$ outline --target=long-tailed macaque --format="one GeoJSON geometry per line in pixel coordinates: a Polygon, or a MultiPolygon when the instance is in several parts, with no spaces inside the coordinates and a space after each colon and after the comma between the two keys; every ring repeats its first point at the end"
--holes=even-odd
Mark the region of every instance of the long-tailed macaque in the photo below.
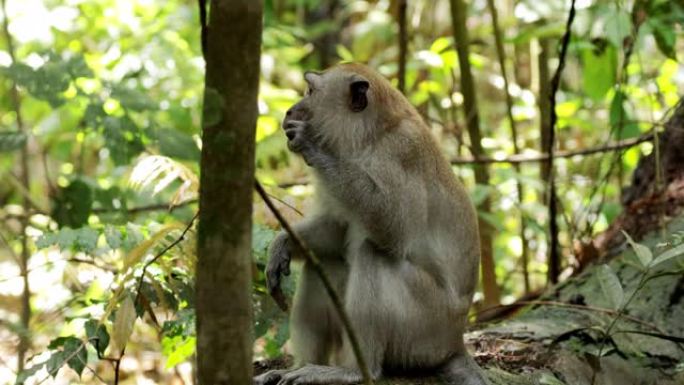
{"type": "MultiPolygon", "coordinates": [[[[458,182],[425,123],[403,95],[392,87],[388,81],[368,67],[357,64],[340,64],[321,73],[308,72],[304,75],[309,87],[305,97],[288,111],[283,123],[290,150],[302,156],[315,175],[318,208],[315,214],[293,228],[318,257],[342,297],[372,375],[376,378],[389,371],[424,370],[440,372],[449,384],[485,385],[484,375],[465,349],[463,335],[467,314],[478,278],[479,242],[476,213],[463,186],[458,182]]],[[[294,369],[270,371],[255,378],[255,384],[353,384],[362,381],[351,346],[321,281],[312,268],[305,261],[296,292],[291,317],[291,342],[295,360],[294,369]]],[[[279,289],[281,276],[289,274],[290,259],[299,257],[287,234],[281,232],[271,245],[269,262],[266,270],[268,287],[273,292],[279,289]]]]}

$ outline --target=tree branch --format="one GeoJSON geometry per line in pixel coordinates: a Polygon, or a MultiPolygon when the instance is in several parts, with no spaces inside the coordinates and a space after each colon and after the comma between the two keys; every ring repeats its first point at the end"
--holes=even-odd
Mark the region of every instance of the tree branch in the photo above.
{"type": "Polygon", "coordinates": [[[572,0],[570,9],[566,25],[566,30],[561,41],[561,48],[558,67],[551,81],[550,107],[550,129],[548,146],[546,150],[548,157],[549,183],[549,228],[550,238],[549,242],[548,281],[553,284],[557,283],[558,277],[561,267],[558,233],[557,212],[557,201],[555,180],[554,161],[555,130],[557,123],[556,102],[556,94],[560,86],[560,80],[565,64],[566,56],[572,31],[571,30],[575,15],[575,6],[576,0],[572,0]]]}
{"type": "MultiPolygon", "coordinates": [[[[24,369],[24,360],[31,343],[30,340],[30,327],[31,313],[30,301],[31,295],[28,274],[28,264],[30,256],[28,238],[26,234],[29,219],[26,215],[21,221],[20,239],[21,241],[21,256],[19,265],[23,281],[23,288],[21,298],[21,312],[20,316],[21,322],[24,332],[20,335],[20,339],[17,356],[17,370],[20,371],[24,369]]],[[[26,135],[27,140],[22,147],[20,153],[20,168],[21,172],[20,179],[23,190],[23,199],[22,204],[24,213],[27,213],[32,205],[30,194],[30,184],[29,151],[30,133],[24,125],[21,108],[21,101],[16,82],[12,80],[10,94],[16,117],[16,122],[18,130],[26,135]]],[[[3,29],[6,40],[8,53],[11,59],[12,64],[16,64],[15,50],[12,37],[9,30],[9,17],[6,8],[6,0],[2,0],[3,22],[3,29]]]]}
{"type": "MultiPolygon", "coordinates": [[[[629,148],[645,142],[650,142],[653,138],[653,134],[649,133],[638,137],[624,140],[611,144],[584,149],[571,151],[555,151],[552,156],[554,159],[569,158],[608,152],[629,148]]],[[[529,155],[520,154],[511,156],[504,158],[455,158],[450,161],[452,165],[466,164],[489,163],[503,163],[514,164],[534,162],[548,162],[550,158],[548,153],[543,154],[529,155]]]]}

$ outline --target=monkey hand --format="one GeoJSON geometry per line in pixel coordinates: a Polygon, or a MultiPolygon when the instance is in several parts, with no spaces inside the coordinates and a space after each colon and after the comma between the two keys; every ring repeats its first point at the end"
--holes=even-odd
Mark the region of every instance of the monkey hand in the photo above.
{"type": "Polygon", "coordinates": [[[320,158],[322,154],[319,146],[313,139],[309,130],[309,123],[301,120],[288,120],[284,126],[285,132],[288,139],[288,147],[292,152],[301,154],[305,161],[308,165],[314,167],[316,159],[320,158]]]}
{"type": "Polygon", "coordinates": [[[287,233],[281,232],[276,237],[272,243],[269,251],[270,257],[266,269],[266,285],[270,294],[283,311],[287,311],[288,305],[284,294],[281,288],[281,279],[283,275],[287,276],[290,275],[290,267],[291,257],[289,247],[289,237],[287,233]]]}

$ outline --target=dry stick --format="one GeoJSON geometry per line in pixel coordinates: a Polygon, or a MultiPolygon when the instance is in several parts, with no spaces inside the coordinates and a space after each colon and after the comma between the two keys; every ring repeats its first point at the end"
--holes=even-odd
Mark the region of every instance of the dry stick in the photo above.
{"type": "Polygon", "coordinates": [[[305,244],[298,234],[296,234],[292,228],[275,206],[257,179],[255,179],[255,188],[265,203],[294,243],[295,247],[301,251],[305,258],[320,278],[339,316],[346,331],[360,370],[363,377],[364,384],[369,385],[373,383],[373,381],[360,348],[359,342],[348,315],[345,310],[340,297],[334,288],[320,261],[305,244]]]}
{"type": "MultiPolygon", "coordinates": [[[[486,0],[491,14],[495,40],[496,50],[501,73],[504,83],[504,91],[507,108],[506,112],[510,124],[514,153],[516,155],[520,153],[520,149],[518,145],[518,135],[516,122],[513,115],[513,100],[509,90],[509,83],[505,63],[505,52],[503,42],[502,33],[499,26],[497,10],[493,0],[486,0]]],[[[522,270],[524,282],[524,290],[526,294],[530,291],[530,287],[528,267],[528,243],[525,236],[526,221],[523,209],[524,192],[521,181],[516,178],[516,186],[520,208],[520,236],[522,245],[521,258],[522,270]]],[[[521,175],[521,168],[519,162],[513,165],[517,174],[521,175]]]]}
{"type": "MultiPolygon", "coordinates": [[[[30,324],[31,314],[30,299],[31,295],[29,283],[28,262],[30,255],[28,248],[28,238],[26,234],[29,219],[26,215],[21,221],[20,231],[21,245],[21,256],[19,265],[23,281],[23,288],[21,298],[21,312],[20,317],[23,330],[19,334],[20,339],[17,356],[17,370],[20,371],[24,369],[24,361],[26,353],[30,345],[30,324]]],[[[22,187],[26,190],[22,201],[23,211],[27,214],[31,206],[30,193],[30,169],[28,164],[29,158],[29,153],[28,149],[29,141],[29,133],[24,124],[21,111],[21,101],[16,82],[12,80],[10,94],[15,112],[18,130],[26,135],[26,140],[24,144],[21,148],[20,160],[21,174],[20,178],[22,187]]],[[[12,37],[9,30],[9,19],[6,8],[6,0],[2,0],[3,22],[3,28],[6,40],[8,53],[13,64],[17,64],[12,37]]]]}
{"type": "Polygon", "coordinates": [[[554,161],[555,128],[557,123],[556,102],[556,94],[559,88],[561,75],[565,65],[566,56],[571,34],[571,29],[575,14],[575,6],[576,0],[572,0],[570,9],[566,25],[566,30],[562,38],[561,45],[561,51],[559,57],[559,63],[556,71],[551,81],[550,108],[550,134],[547,152],[549,155],[548,159],[549,181],[549,214],[550,250],[548,272],[548,281],[553,284],[557,283],[559,272],[560,274],[560,260],[557,216],[557,203],[554,167],[554,161]]]}
{"type": "Polygon", "coordinates": [[[405,93],[405,88],[406,63],[407,57],[407,49],[408,43],[406,15],[407,7],[407,0],[399,0],[398,9],[399,42],[398,78],[398,88],[400,92],[405,93]]]}
{"type": "MultiPolygon", "coordinates": [[[[636,138],[627,139],[611,144],[572,151],[555,151],[552,156],[554,159],[569,158],[608,152],[629,148],[645,142],[653,140],[653,134],[649,133],[636,138]]],[[[525,155],[521,154],[503,158],[457,158],[450,160],[450,163],[455,165],[460,164],[495,163],[507,163],[511,164],[535,162],[549,162],[550,156],[548,153],[533,155],[525,155]]]]}

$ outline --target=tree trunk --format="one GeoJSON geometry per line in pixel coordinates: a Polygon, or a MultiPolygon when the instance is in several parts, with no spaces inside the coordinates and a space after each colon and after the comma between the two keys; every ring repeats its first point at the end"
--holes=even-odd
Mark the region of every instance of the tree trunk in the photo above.
{"type": "MultiPolygon", "coordinates": [[[[464,98],[464,109],[466,124],[471,144],[472,157],[479,158],[485,155],[481,143],[481,135],[474,82],[469,59],[469,39],[466,24],[466,6],[463,0],[450,0],[454,36],[459,59],[461,88],[464,98]]],[[[482,283],[485,307],[499,304],[500,293],[496,278],[492,246],[492,226],[480,217],[478,220],[479,224],[481,248],[481,257],[482,283]]],[[[475,164],[474,168],[476,184],[489,186],[489,174],[485,164],[475,164]]],[[[491,212],[491,200],[488,196],[478,207],[481,212],[491,212]]]]}
{"type": "Polygon", "coordinates": [[[252,343],[251,252],[252,202],[253,198],[255,125],[258,113],[257,104],[262,23],[262,2],[253,0],[213,0],[211,5],[206,46],[206,85],[203,116],[203,144],[201,161],[200,206],[196,287],[198,383],[207,385],[222,384],[240,385],[252,383],[252,343]]]}

